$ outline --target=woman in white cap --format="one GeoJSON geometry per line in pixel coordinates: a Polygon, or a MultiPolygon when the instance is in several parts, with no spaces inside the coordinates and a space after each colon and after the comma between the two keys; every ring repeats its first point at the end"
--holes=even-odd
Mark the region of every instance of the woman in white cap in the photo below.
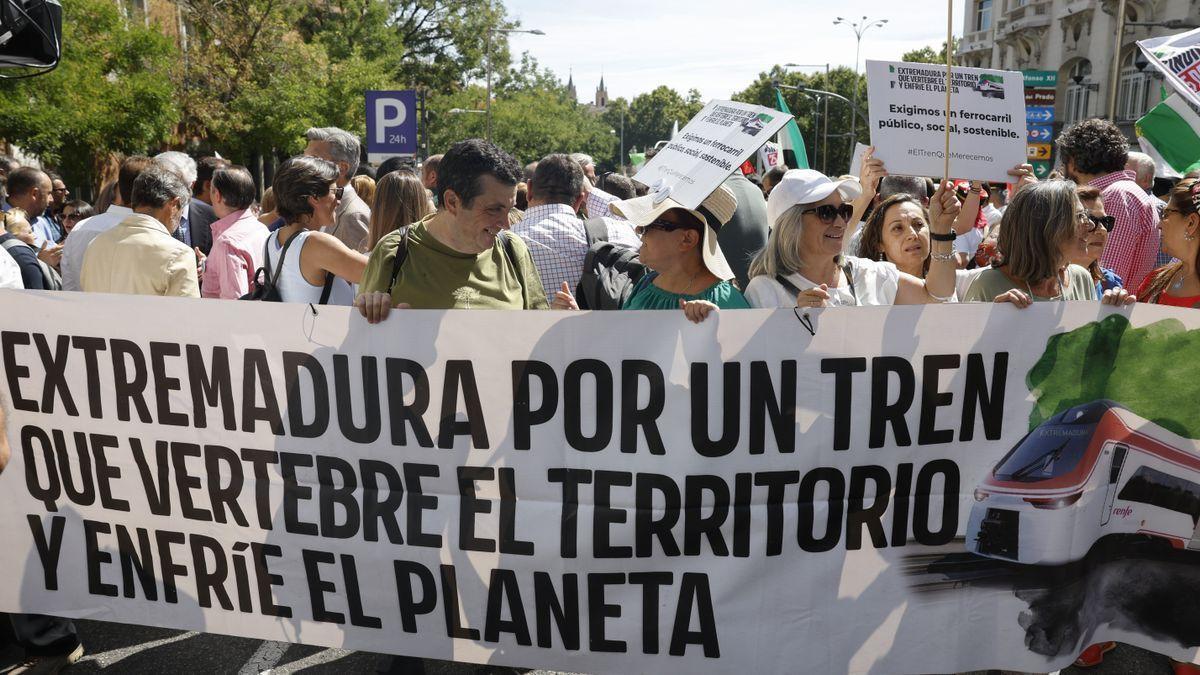
{"type": "MultiPolygon", "coordinates": [[[[697,323],[704,320],[714,309],[741,309],[750,307],[741,292],[729,281],[735,277],[717,242],[719,227],[728,222],[737,206],[736,198],[730,190],[721,185],[695,209],[687,209],[673,199],[650,195],[612,203],[611,210],[631,221],[642,242],[639,259],[651,270],[639,280],[621,309],[682,309],[690,320],[697,323]]],[[[578,309],[565,283],[551,304],[553,309],[578,309]]]]}
{"type": "Polygon", "coordinates": [[[854,209],[850,203],[858,197],[861,187],[853,180],[834,181],[816,170],[789,170],[772,191],[768,200],[767,213],[771,232],[766,246],[751,264],[746,299],[756,308],[837,306],[941,303],[953,300],[955,292],[954,234],[951,227],[959,210],[958,201],[946,184],[940,185],[930,203],[929,234],[932,252],[929,270],[924,278],[902,272],[892,263],[843,255],[843,240],[854,209]]]}

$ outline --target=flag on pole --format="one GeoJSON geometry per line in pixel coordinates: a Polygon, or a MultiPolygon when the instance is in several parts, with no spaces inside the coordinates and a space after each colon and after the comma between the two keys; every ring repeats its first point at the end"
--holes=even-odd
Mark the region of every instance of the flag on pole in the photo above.
{"type": "Polygon", "coordinates": [[[1136,43],[1152,65],[1163,73],[1165,79],[1179,95],[1188,100],[1192,105],[1200,107],[1200,28],[1183,33],[1140,41],[1136,43]]]}
{"type": "Polygon", "coordinates": [[[780,90],[776,88],[777,109],[790,117],[789,121],[780,131],[777,136],[777,141],[784,151],[784,160],[787,166],[795,168],[805,169],[809,168],[804,142],[797,124],[783,98],[780,90]]]}
{"type": "Polygon", "coordinates": [[[1178,94],[1174,94],[1158,105],[1135,123],[1140,147],[1155,160],[1159,175],[1177,177],[1200,167],[1200,115],[1178,94]]]}

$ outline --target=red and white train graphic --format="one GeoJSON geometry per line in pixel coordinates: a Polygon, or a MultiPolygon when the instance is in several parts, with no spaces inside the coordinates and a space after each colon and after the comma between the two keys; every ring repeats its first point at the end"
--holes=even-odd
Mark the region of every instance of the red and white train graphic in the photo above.
{"type": "Polygon", "coordinates": [[[975,490],[975,501],[966,530],[966,548],[975,554],[1026,564],[1059,564],[1080,560],[1100,539],[1111,538],[1112,543],[1160,543],[1180,549],[1200,549],[1200,441],[1185,438],[1139,416],[1107,399],[1069,408],[1031,431],[1002,459],[975,490]]]}

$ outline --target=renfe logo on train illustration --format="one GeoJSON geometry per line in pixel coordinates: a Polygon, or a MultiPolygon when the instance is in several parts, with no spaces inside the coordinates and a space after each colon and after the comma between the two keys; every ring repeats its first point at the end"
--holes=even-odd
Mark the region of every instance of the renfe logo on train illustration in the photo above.
{"type": "Polygon", "coordinates": [[[979,555],[1026,564],[1061,564],[1081,560],[1097,542],[1168,545],[1178,549],[1200,550],[1200,442],[1182,437],[1110,400],[1100,400],[1066,409],[1032,430],[1012,448],[978,486],[966,533],[966,548],[979,555]]]}

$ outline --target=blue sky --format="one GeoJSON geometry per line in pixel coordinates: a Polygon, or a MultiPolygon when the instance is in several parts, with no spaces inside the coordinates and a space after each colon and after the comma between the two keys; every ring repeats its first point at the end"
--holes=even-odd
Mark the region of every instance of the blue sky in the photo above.
{"type": "MultiPolygon", "coordinates": [[[[581,100],[590,101],[603,71],[610,98],[635,96],[664,83],[683,93],[692,88],[699,89],[705,99],[726,98],[776,63],[824,64],[854,66],[855,38],[849,26],[832,26],[834,17],[888,19],[888,25],[865,32],[860,59],[898,60],[903,52],[926,45],[939,46],[946,36],[946,6],[944,0],[910,0],[904,3],[857,0],[783,0],[772,3],[705,0],[588,0],[507,0],[508,13],[525,27],[545,30],[546,36],[512,35],[509,40],[515,57],[525,50],[565,80],[571,71],[581,100]]],[[[964,0],[955,0],[954,33],[961,36],[964,0]]]]}

